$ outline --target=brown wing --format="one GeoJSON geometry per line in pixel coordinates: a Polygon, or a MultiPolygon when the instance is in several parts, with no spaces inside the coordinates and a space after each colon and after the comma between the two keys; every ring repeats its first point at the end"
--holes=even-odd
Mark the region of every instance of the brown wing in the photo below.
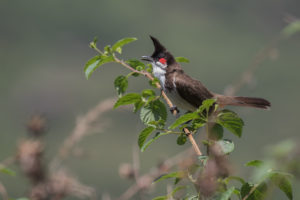
{"type": "Polygon", "coordinates": [[[201,102],[207,99],[213,98],[213,94],[199,81],[192,78],[184,73],[176,73],[175,75],[175,79],[174,79],[177,91],[181,97],[187,101],[191,104],[196,107],[198,107],[203,104],[201,102]]]}

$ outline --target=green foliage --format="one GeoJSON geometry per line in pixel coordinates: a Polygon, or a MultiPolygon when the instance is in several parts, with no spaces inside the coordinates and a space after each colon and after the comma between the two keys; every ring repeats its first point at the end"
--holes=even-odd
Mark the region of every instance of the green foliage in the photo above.
{"type": "Polygon", "coordinates": [[[118,99],[114,106],[114,108],[116,108],[123,105],[127,105],[136,103],[142,100],[140,99],[142,98],[140,94],[136,93],[130,93],[128,94],[127,94],[118,99]]]}
{"type": "Polygon", "coordinates": [[[112,51],[118,52],[120,55],[122,52],[122,47],[125,45],[137,40],[137,38],[124,38],[118,41],[113,45],[111,49],[112,49],[112,51]]]}
{"type": "Polygon", "coordinates": [[[289,180],[290,177],[291,179],[291,175],[286,173],[281,172],[271,171],[268,177],[273,184],[277,186],[280,190],[284,192],[287,197],[291,200],[293,199],[292,186],[290,181],[289,180]]]}
{"type": "MultiPolygon", "coordinates": [[[[128,86],[128,78],[132,76],[135,77],[146,72],[152,73],[152,65],[146,65],[138,59],[131,59],[124,61],[116,57],[115,52],[122,54],[122,47],[127,44],[136,40],[136,38],[125,38],[115,43],[112,47],[109,45],[105,46],[102,51],[98,49],[96,39],[90,43],[90,47],[96,50],[98,54],[87,62],[84,70],[87,78],[100,66],[109,62],[116,62],[132,70],[129,74],[119,76],[114,80],[114,85],[119,97],[113,108],[125,105],[133,105],[135,112],[140,111],[139,115],[142,123],[146,126],[139,135],[138,140],[138,146],[143,153],[151,144],[162,136],[172,134],[177,134],[177,145],[184,145],[188,138],[182,130],[186,127],[192,134],[196,134],[201,127],[205,127],[207,132],[207,138],[201,142],[209,147],[211,145],[217,145],[224,155],[218,155],[224,157],[234,151],[235,147],[233,141],[224,138],[224,127],[236,136],[241,137],[244,124],[243,120],[234,112],[227,109],[219,110],[215,99],[208,99],[202,102],[202,105],[194,112],[190,112],[183,114],[173,122],[166,128],[168,113],[165,105],[152,89],[145,89],[138,93],[126,93],[128,86]],[[174,131],[177,127],[179,131],[174,131]]],[[[272,165],[268,165],[264,162],[258,160],[254,160],[247,163],[246,166],[254,166],[259,172],[259,179],[255,180],[256,183],[247,182],[243,178],[235,176],[223,177],[223,175],[208,178],[206,179],[216,180],[217,187],[209,199],[218,200],[230,200],[234,194],[240,199],[255,200],[265,199],[271,184],[283,191],[289,200],[293,199],[292,188],[290,181],[290,175],[279,171],[272,170],[272,165]],[[235,180],[235,188],[230,185],[232,180],[235,180]]],[[[197,184],[198,178],[205,174],[205,170],[210,170],[208,174],[213,174],[214,165],[222,165],[223,158],[215,158],[219,156],[201,155],[198,160],[182,171],[170,172],[159,177],[153,182],[157,183],[163,180],[170,179],[174,179],[174,186],[180,181],[186,185],[176,187],[167,195],[154,198],[154,200],[162,200],[173,199],[176,192],[185,188],[189,184],[194,185],[197,191],[191,192],[186,192],[184,200],[190,200],[203,199],[197,184]],[[181,181],[183,179],[188,181],[181,181]]],[[[284,157],[290,149],[291,143],[288,142],[276,148],[275,156],[280,158],[284,157]]],[[[282,34],[286,36],[290,36],[297,32],[299,28],[298,22],[292,23],[283,30],[282,34]]],[[[149,81],[150,86],[156,88],[156,84],[160,82],[156,77],[153,81],[149,81]]],[[[177,57],[175,61],[189,63],[188,59],[181,57],[177,57]]],[[[8,171],[0,168],[2,172],[8,171]]]]}
{"type": "Polygon", "coordinates": [[[141,148],[141,152],[144,152],[148,147],[148,146],[158,139],[160,137],[164,135],[170,134],[168,133],[162,133],[158,132],[155,136],[146,142],[145,142],[141,148]]]}
{"type": "Polygon", "coordinates": [[[103,55],[97,55],[89,60],[86,64],[84,68],[85,75],[87,79],[89,79],[91,75],[97,68],[106,63],[113,62],[114,60],[115,59],[111,56],[103,55]]]}
{"type": "Polygon", "coordinates": [[[190,62],[187,58],[183,57],[177,57],[175,58],[176,62],[186,63],[189,63],[190,62]]]}
{"type": "Polygon", "coordinates": [[[186,174],[182,171],[176,171],[178,172],[174,172],[167,174],[162,175],[155,180],[154,182],[156,183],[166,179],[175,178],[183,178],[185,175],[186,174]]]}
{"type": "Polygon", "coordinates": [[[241,192],[241,197],[244,198],[247,196],[248,196],[247,200],[261,200],[265,199],[266,194],[267,190],[267,184],[264,182],[262,182],[262,183],[258,185],[254,185],[250,183],[246,183],[242,185],[240,194],[241,192]],[[250,193],[251,191],[251,195],[250,193]]]}
{"type": "Polygon", "coordinates": [[[119,97],[123,96],[121,95],[124,94],[128,86],[128,80],[126,76],[120,75],[122,76],[118,76],[115,80],[114,83],[115,89],[116,89],[119,96],[119,97]]]}
{"type": "Polygon", "coordinates": [[[138,140],[138,144],[140,148],[142,148],[146,140],[155,129],[155,127],[149,126],[150,127],[146,127],[140,134],[138,140]]]}
{"type": "Polygon", "coordinates": [[[15,171],[12,170],[2,165],[0,165],[0,172],[11,176],[15,176],[16,175],[15,171]]]}
{"type": "Polygon", "coordinates": [[[181,134],[177,139],[177,144],[180,145],[184,145],[185,144],[187,140],[187,136],[185,134],[181,134]]]}
{"type": "Polygon", "coordinates": [[[232,111],[226,109],[219,112],[219,113],[217,117],[217,121],[216,122],[226,128],[234,134],[241,138],[242,135],[242,129],[244,125],[244,123],[242,119],[235,113],[232,111]]]}
{"type": "Polygon", "coordinates": [[[154,100],[156,101],[152,101],[148,104],[143,107],[142,108],[140,114],[140,118],[143,123],[147,125],[148,124],[153,121],[164,120],[164,122],[167,118],[167,111],[165,105],[159,100],[154,100]]]}
{"type": "Polygon", "coordinates": [[[300,32],[300,20],[296,20],[290,23],[283,29],[281,33],[282,33],[283,36],[287,38],[290,37],[295,34],[299,32],[300,32]]]}
{"type": "Polygon", "coordinates": [[[170,129],[174,129],[181,125],[182,124],[194,119],[198,119],[199,117],[198,113],[192,112],[194,113],[188,113],[179,117],[169,128],[170,129]]]}
{"type": "Polygon", "coordinates": [[[213,200],[229,200],[235,189],[236,188],[232,187],[226,190],[226,191],[219,194],[215,197],[214,196],[213,200]]]}
{"type": "Polygon", "coordinates": [[[221,149],[224,154],[228,154],[231,153],[234,149],[234,143],[232,141],[228,140],[220,140],[215,143],[220,146],[221,149]]]}
{"type": "Polygon", "coordinates": [[[245,164],[245,166],[250,166],[261,167],[263,164],[263,162],[259,160],[253,160],[245,164]]]}

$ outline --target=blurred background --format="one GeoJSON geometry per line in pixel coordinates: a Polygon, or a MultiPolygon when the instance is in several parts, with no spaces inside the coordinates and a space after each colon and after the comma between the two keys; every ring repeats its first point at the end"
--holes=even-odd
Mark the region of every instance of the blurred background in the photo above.
{"type": "MultiPolygon", "coordinates": [[[[123,58],[138,58],[143,55],[150,55],[154,49],[148,35],[156,36],[175,56],[184,56],[190,60],[190,64],[182,64],[187,73],[200,80],[213,92],[223,93],[228,85],[237,81],[242,73],[253,63],[255,55],[277,37],[289,21],[300,16],[300,2],[291,0],[261,1],[239,1],[235,0],[221,1],[173,1],[169,0],[161,1],[156,0],[148,1],[98,1],[60,0],[42,1],[9,1],[1,0],[0,5],[0,121],[1,133],[0,148],[0,161],[15,154],[18,141],[26,136],[26,124],[32,114],[41,112],[47,119],[47,133],[43,139],[46,143],[45,160],[50,161],[57,153],[64,140],[73,130],[78,116],[85,114],[88,110],[97,105],[99,101],[116,96],[113,83],[115,77],[129,72],[115,64],[108,64],[98,69],[87,81],[83,72],[84,64],[96,53],[87,45],[97,35],[99,48],[125,37],[138,37],[137,41],[123,48],[123,58]]],[[[300,106],[299,80],[300,64],[300,34],[276,43],[269,56],[260,63],[253,80],[239,91],[237,95],[243,95],[266,98],[272,102],[272,109],[268,111],[244,108],[233,108],[244,120],[246,125],[241,140],[227,132],[226,138],[234,139],[237,150],[233,152],[231,159],[238,174],[248,178],[250,173],[243,165],[249,160],[265,158],[267,147],[289,139],[299,143],[298,129],[300,106]]],[[[94,131],[98,133],[82,139],[77,147],[85,156],[66,158],[65,165],[81,182],[94,188],[99,196],[107,192],[116,198],[130,186],[132,182],[120,178],[118,172],[121,163],[132,161],[132,153],[137,141],[138,134],[143,128],[138,116],[127,110],[112,110],[103,117],[111,122],[105,129],[94,131]]],[[[167,158],[189,147],[188,142],[183,146],[176,145],[176,137],[168,136],[159,140],[150,148],[140,155],[141,171],[146,172],[159,161],[167,158]]],[[[18,172],[18,167],[11,166],[18,173],[13,177],[0,173],[0,180],[5,186],[9,195],[14,198],[26,195],[29,183],[22,173],[18,172]]],[[[149,85],[144,78],[131,78],[128,91],[140,91],[149,85]]],[[[300,184],[294,179],[295,200],[300,194],[296,189],[300,184]]],[[[280,193],[272,199],[286,199],[280,193]]],[[[163,189],[157,191],[163,193],[163,189]]]]}

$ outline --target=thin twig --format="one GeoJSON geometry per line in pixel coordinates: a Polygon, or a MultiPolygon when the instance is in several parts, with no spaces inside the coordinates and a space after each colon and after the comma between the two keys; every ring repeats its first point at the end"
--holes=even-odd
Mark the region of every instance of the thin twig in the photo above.
{"type": "Polygon", "coordinates": [[[115,98],[111,98],[100,102],[96,107],[91,109],[87,114],[83,116],[78,118],[77,121],[76,125],[73,131],[70,135],[70,136],[66,138],[63,144],[59,150],[59,152],[53,160],[50,165],[50,169],[54,169],[59,166],[62,161],[67,158],[75,144],[82,140],[83,137],[90,133],[93,127],[93,125],[102,114],[112,109],[113,106],[115,102],[115,98]]]}
{"type": "Polygon", "coordinates": [[[9,199],[6,188],[4,186],[0,181],[0,193],[3,199],[4,200],[8,200],[9,199]]]}

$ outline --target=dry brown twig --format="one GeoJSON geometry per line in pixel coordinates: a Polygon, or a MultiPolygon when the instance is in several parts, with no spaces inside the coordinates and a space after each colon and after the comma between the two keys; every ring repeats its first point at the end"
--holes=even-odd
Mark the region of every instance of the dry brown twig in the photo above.
{"type": "MultiPolygon", "coordinates": [[[[61,163],[70,154],[72,149],[78,142],[82,140],[82,138],[89,134],[93,129],[95,122],[97,122],[102,115],[112,109],[115,102],[115,98],[110,98],[103,101],[99,102],[97,106],[91,109],[84,116],[78,117],[75,128],[74,129],[70,135],[70,136],[66,138],[63,144],[59,150],[59,152],[52,161],[50,165],[50,169],[53,170],[57,168],[61,163]]],[[[107,124],[103,122],[102,121],[100,125],[98,124],[97,128],[101,127],[102,128],[107,124]]]]}

